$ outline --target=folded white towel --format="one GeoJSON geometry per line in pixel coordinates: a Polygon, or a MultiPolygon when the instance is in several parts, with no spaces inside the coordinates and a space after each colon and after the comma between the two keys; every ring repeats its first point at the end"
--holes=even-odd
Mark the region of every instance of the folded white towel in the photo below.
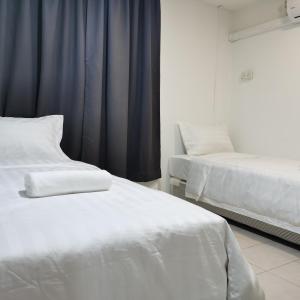
{"type": "Polygon", "coordinates": [[[36,172],[30,173],[25,175],[25,192],[28,197],[42,197],[58,195],[65,194],[89,192],[93,192],[107,190],[109,189],[112,183],[112,178],[111,174],[106,171],[102,170],[84,170],[78,171],[71,170],[65,171],[56,171],[36,172]]]}

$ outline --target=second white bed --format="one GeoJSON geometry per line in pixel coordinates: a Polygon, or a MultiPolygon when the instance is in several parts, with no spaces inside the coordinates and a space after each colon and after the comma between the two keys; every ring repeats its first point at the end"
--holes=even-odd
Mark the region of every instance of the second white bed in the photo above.
{"type": "Polygon", "coordinates": [[[278,159],[239,153],[220,153],[200,156],[195,156],[181,155],[172,157],[169,162],[169,173],[171,177],[186,181],[186,188],[185,193],[188,198],[204,201],[208,203],[272,225],[279,227],[300,235],[300,162],[291,160],[278,159]]]}

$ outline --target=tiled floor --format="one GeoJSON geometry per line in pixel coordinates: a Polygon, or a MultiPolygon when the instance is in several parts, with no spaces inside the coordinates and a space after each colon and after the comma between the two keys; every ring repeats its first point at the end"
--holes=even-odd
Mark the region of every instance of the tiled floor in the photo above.
{"type": "Polygon", "coordinates": [[[233,225],[231,227],[236,236],[244,255],[255,271],[266,295],[266,300],[300,300],[300,251],[282,244],[263,237],[241,228],[233,225]]]}

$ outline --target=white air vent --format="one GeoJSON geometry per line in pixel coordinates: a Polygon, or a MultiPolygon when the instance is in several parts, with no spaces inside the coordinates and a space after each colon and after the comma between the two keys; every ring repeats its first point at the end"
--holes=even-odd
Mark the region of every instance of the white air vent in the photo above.
{"type": "Polygon", "coordinates": [[[300,0],[287,0],[287,11],[288,17],[289,17],[291,21],[296,22],[300,22],[300,0]]]}

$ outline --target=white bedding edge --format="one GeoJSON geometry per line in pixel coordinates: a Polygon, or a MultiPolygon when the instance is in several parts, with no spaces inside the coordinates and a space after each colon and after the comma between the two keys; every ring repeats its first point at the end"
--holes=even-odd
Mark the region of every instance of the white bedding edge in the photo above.
{"type": "MultiPolygon", "coordinates": [[[[248,210],[237,207],[232,206],[225,203],[221,203],[217,201],[210,199],[206,197],[196,197],[192,194],[186,193],[185,191],[185,197],[189,199],[193,200],[196,202],[205,202],[214,206],[220,208],[232,211],[238,214],[254,219],[261,221],[268,224],[282,228],[295,233],[300,234],[299,229],[299,227],[293,226],[289,224],[284,222],[280,222],[279,220],[270,218],[248,211],[248,210]]],[[[186,181],[181,179],[182,178],[171,177],[170,180],[170,184],[174,186],[178,187],[182,185],[186,186],[186,181]]]]}

